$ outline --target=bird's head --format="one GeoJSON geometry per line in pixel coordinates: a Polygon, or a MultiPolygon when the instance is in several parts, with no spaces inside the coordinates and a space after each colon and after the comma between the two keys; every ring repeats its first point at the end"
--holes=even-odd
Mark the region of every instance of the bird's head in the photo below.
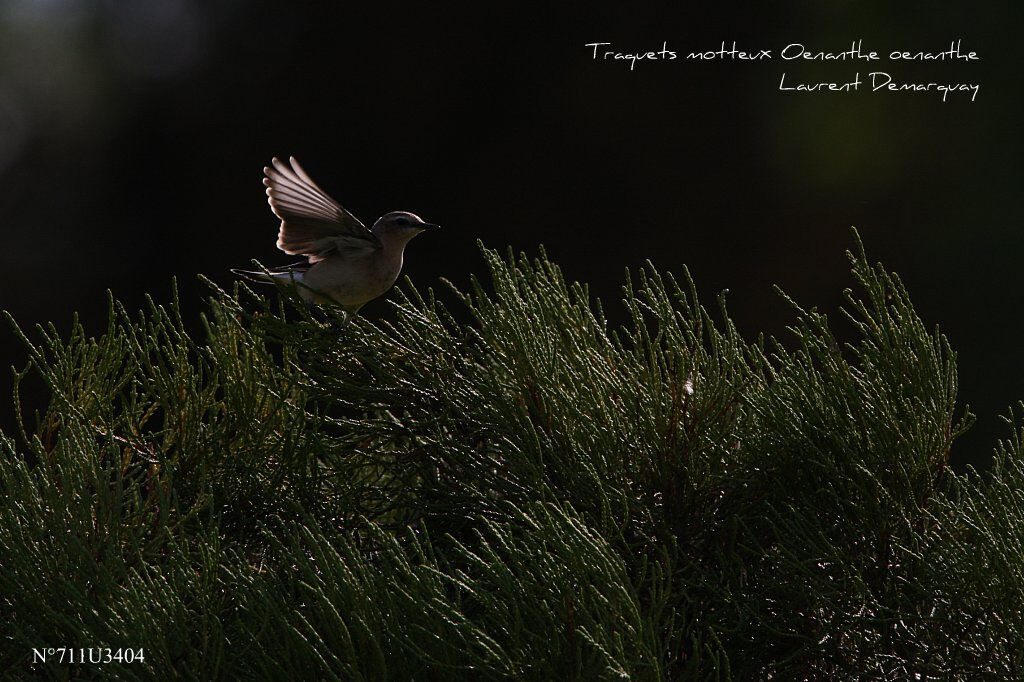
{"type": "Polygon", "coordinates": [[[438,225],[424,221],[413,213],[402,211],[394,211],[381,216],[373,225],[372,232],[383,241],[404,243],[423,231],[440,229],[438,225]]]}

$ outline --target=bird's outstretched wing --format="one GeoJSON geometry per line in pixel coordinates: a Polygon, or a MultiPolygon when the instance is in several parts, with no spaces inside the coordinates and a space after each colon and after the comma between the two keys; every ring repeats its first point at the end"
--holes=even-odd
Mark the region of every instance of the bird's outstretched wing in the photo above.
{"type": "Polygon", "coordinates": [[[294,157],[290,157],[290,167],[273,157],[272,166],[264,169],[269,205],[281,221],[277,243],[278,248],[291,255],[305,255],[310,263],[315,263],[342,249],[370,250],[382,248],[381,242],[365,225],[342,207],[323,191],[302,168],[294,157]]]}

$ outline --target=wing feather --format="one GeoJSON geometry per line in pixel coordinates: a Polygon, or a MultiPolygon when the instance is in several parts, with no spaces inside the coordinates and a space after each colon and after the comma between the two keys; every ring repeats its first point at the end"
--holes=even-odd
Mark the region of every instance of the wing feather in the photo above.
{"type": "Polygon", "coordinates": [[[277,247],[289,255],[305,255],[310,263],[314,263],[341,249],[369,250],[382,248],[381,242],[365,225],[342,207],[317,185],[293,157],[289,157],[290,167],[274,157],[271,166],[264,169],[268,200],[273,212],[281,221],[277,243],[277,247]]]}

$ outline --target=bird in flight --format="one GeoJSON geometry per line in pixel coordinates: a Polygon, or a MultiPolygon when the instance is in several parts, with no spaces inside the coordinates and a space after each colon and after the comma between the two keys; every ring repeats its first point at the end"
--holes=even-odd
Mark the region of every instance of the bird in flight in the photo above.
{"type": "Polygon", "coordinates": [[[313,303],[336,303],[350,314],[356,313],[364,304],[386,292],[397,279],[402,267],[406,243],[422,231],[439,229],[438,225],[426,222],[410,212],[394,211],[381,216],[370,229],[335,201],[314,182],[294,157],[289,157],[290,166],[273,157],[271,167],[264,167],[266,191],[272,211],[281,221],[276,246],[287,254],[305,256],[305,261],[268,272],[231,270],[236,274],[258,282],[279,281],[293,283],[304,300],[313,303]]]}

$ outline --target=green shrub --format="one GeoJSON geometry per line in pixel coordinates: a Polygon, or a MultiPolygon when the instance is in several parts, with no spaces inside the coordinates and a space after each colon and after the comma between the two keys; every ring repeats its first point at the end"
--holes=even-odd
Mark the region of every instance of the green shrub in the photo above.
{"type": "Polygon", "coordinates": [[[840,343],[823,314],[794,305],[793,342],[745,341],[726,315],[705,311],[688,276],[679,281],[648,268],[630,276],[623,290],[627,322],[611,326],[583,286],[567,283],[547,258],[505,257],[483,249],[490,276],[448,305],[406,283],[388,320],[350,319],[336,309],[310,310],[285,289],[272,296],[214,290],[201,339],[186,332],[178,299],[135,316],[113,301],[105,334],[89,338],[77,320],[66,336],[52,326],[23,337],[32,362],[16,377],[39,376],[50,390],[49,408],[29,427],[0,439],[0,667],[10,676],[237,679],[1020,679],[1024,674],[1024,474],[1019,426],[998,448],[992,476],[957,475],[947,466],[952,445],[972,417],[957,407],[955,357],[943,336],[923,326],[897,277],[851,254],[859,294],[848,293],[847,312],[857,339],[840,343]],[[143,649],[145,663],[41,663],[33,650],[64,646],[143,649]]]}

